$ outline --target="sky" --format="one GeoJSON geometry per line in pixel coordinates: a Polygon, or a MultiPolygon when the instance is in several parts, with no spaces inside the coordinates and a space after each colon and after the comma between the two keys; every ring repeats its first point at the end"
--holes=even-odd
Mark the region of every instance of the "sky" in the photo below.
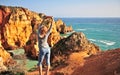
{"type": "Polygon", "coordinates": [[[30,10],[40,13],[44,13],[44,14],[56,17],[120,17],[120,0],[0,0],[0,5],[13,6],[18,6],[28,8],[30,10]]]}

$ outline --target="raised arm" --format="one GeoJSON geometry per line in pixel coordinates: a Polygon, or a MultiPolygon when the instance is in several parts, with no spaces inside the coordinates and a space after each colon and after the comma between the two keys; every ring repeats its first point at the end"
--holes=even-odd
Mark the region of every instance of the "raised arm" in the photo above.
{"type": "Polygon", "coordinates": [[[51,32],[53,24],[51,22],[51,24],[48,30],[46,35],[49,35],[51,32]]]}
{"type": "Polygon", "coordinates": [[[40,30],[43,26],[44,25],[40,25],[38,29],[38,35],[40,38],[40,30]]]}
{"type": "Polygon", "coordinates": [[[51,18],[51,24],[47,32],[47,34],[48,36],[51,32],[54,20],[52,16],[48,16],[48,18],[51,18]]]}

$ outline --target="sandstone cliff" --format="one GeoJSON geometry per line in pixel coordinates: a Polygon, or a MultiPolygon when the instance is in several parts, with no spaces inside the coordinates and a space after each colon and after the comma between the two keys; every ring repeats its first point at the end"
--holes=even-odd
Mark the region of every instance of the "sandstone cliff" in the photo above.
{"type": "Polygon", "coordinates": [[[0,16],[2,16],[1,26],[0,24],[1,30],[0,28],[1,32],[1,36],[2,44],[5,49],[15,49],[15,48],[24,46],[25,44],[28,40],[31,33],[32,33],[31,20],[34,16],[38,17],[38,20],[41,20],[37,14],[38,13],[34,13],[34,14],[27,9],[22,8],[18,7],[2,7],[1,6],[0,11],[2,14],[0,14],[0,16]],[[9,15],[6,15],[7,14],[9,15]]]}
{"type": "MultiPolygon", "coordinates": [[[[0,37],[1,45],[2,45],[4,49],[9,50],[18,48],[23,47],[24,47],[25,51],[27,55],[31,55],[32,53],[33,57],[36,57],[36,53],[38,50],[37,45],[37,41],[34,40],[36,40],[38,39],[33,36],[38,34],[36,33],[39,25],[41,24],[44,18],[45,14],[39,13],[34,12],[29,10],[25,8],[19,7],[14,7],[0,6],[0,37]],[[34,41],[36,42],[34,44],[32,43],[32,44],[29,42],[33,42],[34,41]]],[[[61,39],[60,32],[57,31],[57,26],[59,26],[59,23],[56,23],[54,20],[53,22],[53,26],[51,35],[49,37],[48,42],[50,46],[53,46],[55,44],[61,39]]],[[[64,29],[65,33],[67,30],[67,32],[72,30],[72,27],[67,27],[64,23],[64,29]]],[[[43,23],[47,25],[49,28],[49,24],[50,20],[48,19],[43,22],[43,23]]],[[[62,20],[61,21],[62,23],[62,20]]]]}
{"type": "MultiPolygon", "coordinates": [[[[84,34],[80,32],[78,33],[76,33],[76,32],[66,38],[61,39],[60,33],[65,33],[69,31],[73,31],[71,27],[66,28],[65,23],[60,20],[57,21],[53,21],[53,26],[51,35],[49,37],[48,42],[51,47],[52,45],[52,50],[51,61],[53,69],[53,71],[51,71],[51,75],[119,75],[120,73],[120,64],[119,66],[120,60],[120,49],[110,50],[112,51],[100,52],[100,51],[99,47],[87,40],[87,39],[84,34]]],[[[44,14],[40,14],[29,10],[25,8],[19,7],[12,7],[0,6],[0,57],[2,57],[4,63],[10,63],[10,61],[12,61],[10,54],[4,49],[13,49],[17,48],[24,47],[26,55],[35,59],[37,59],[38,54],[38,50],[37,33],[36,34],[39,25],[40,25],[43,20],[44,14]]],[[[51,20],[47,19],[43,22],[49,27],[50,25],[49,21],[51,20]]]]}

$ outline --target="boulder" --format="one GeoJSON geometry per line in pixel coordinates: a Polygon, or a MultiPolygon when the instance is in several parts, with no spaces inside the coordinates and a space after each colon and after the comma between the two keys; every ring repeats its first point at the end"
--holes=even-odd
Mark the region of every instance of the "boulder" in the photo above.
{"type": "Polygon", "coordinates": [[[59,19],[55,22],[57,30],[57,31],[63,34],[65,34],[65,33],[73,31],[72,26],[66,26],[64,22],[60,19],[59,19]]]}
{"type": "Polygon", "coordinates": [[[1,56],[0,58],[0,72],[8,70],[7,69],[7,67],[3,64],[3,60],[1,56]]]}
{"type": "Polygon", "coordinates": [[[5,63],[9,60],[7,59],[11,59],[11,57],[9,53],[2,47],[0,47],[0,57],[2,57],[4,63],[5,63]]]}
{"type": "Polygon", "coordinates": [[[11,53],[8,53],[1,45],[0,48],[0,72],[8,70],[8,67],[11,66],[18,64],[17,63],[15,60],[13,60],[10,54],[11,53]]]}
{"type": "Polygon", "coordinates": [[[95,54],[100,51],[99,47],[87,40],[87,39],[83,33],[81,32],[74,32],[74,33],[69,36],[69,37],[62,39],[57,43],[54,45],[51,52],[52,52],[51,57],[51,61],[53,66],[57,66],[66,62],[69,57],[72,53],[78,53],[82,52],[86,53],[86,57],[90,56],[91,55],[95,54]]]}

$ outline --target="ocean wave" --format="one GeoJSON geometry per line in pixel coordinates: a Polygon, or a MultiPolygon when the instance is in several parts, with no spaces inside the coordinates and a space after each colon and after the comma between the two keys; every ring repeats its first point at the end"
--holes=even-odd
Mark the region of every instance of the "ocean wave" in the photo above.
{"type": "Polygon", "coordinates": [[[97,40],[93,39],[88,39],[91,41],[95,42],[97,40]]]}
{"type": "Polygon", "coordinates": [[[109,46],[114,45],[116,42],[105,40],[100,40],[98,41],[109,46]]]}
{"type": "Polygon", "coordinates": [[[115,44],[117,42],[106,40],[100,40],[92,39],[88,39],[92,42],[96,42],[104,44],[108,46],[111,46],[115,44]]]}
{"type": "Polygon", "coordinates": [[[78,28],[80,29],[76,29],[74,30],[81,31],[86,31],[88,29],[84,29],[78,28]]]}

